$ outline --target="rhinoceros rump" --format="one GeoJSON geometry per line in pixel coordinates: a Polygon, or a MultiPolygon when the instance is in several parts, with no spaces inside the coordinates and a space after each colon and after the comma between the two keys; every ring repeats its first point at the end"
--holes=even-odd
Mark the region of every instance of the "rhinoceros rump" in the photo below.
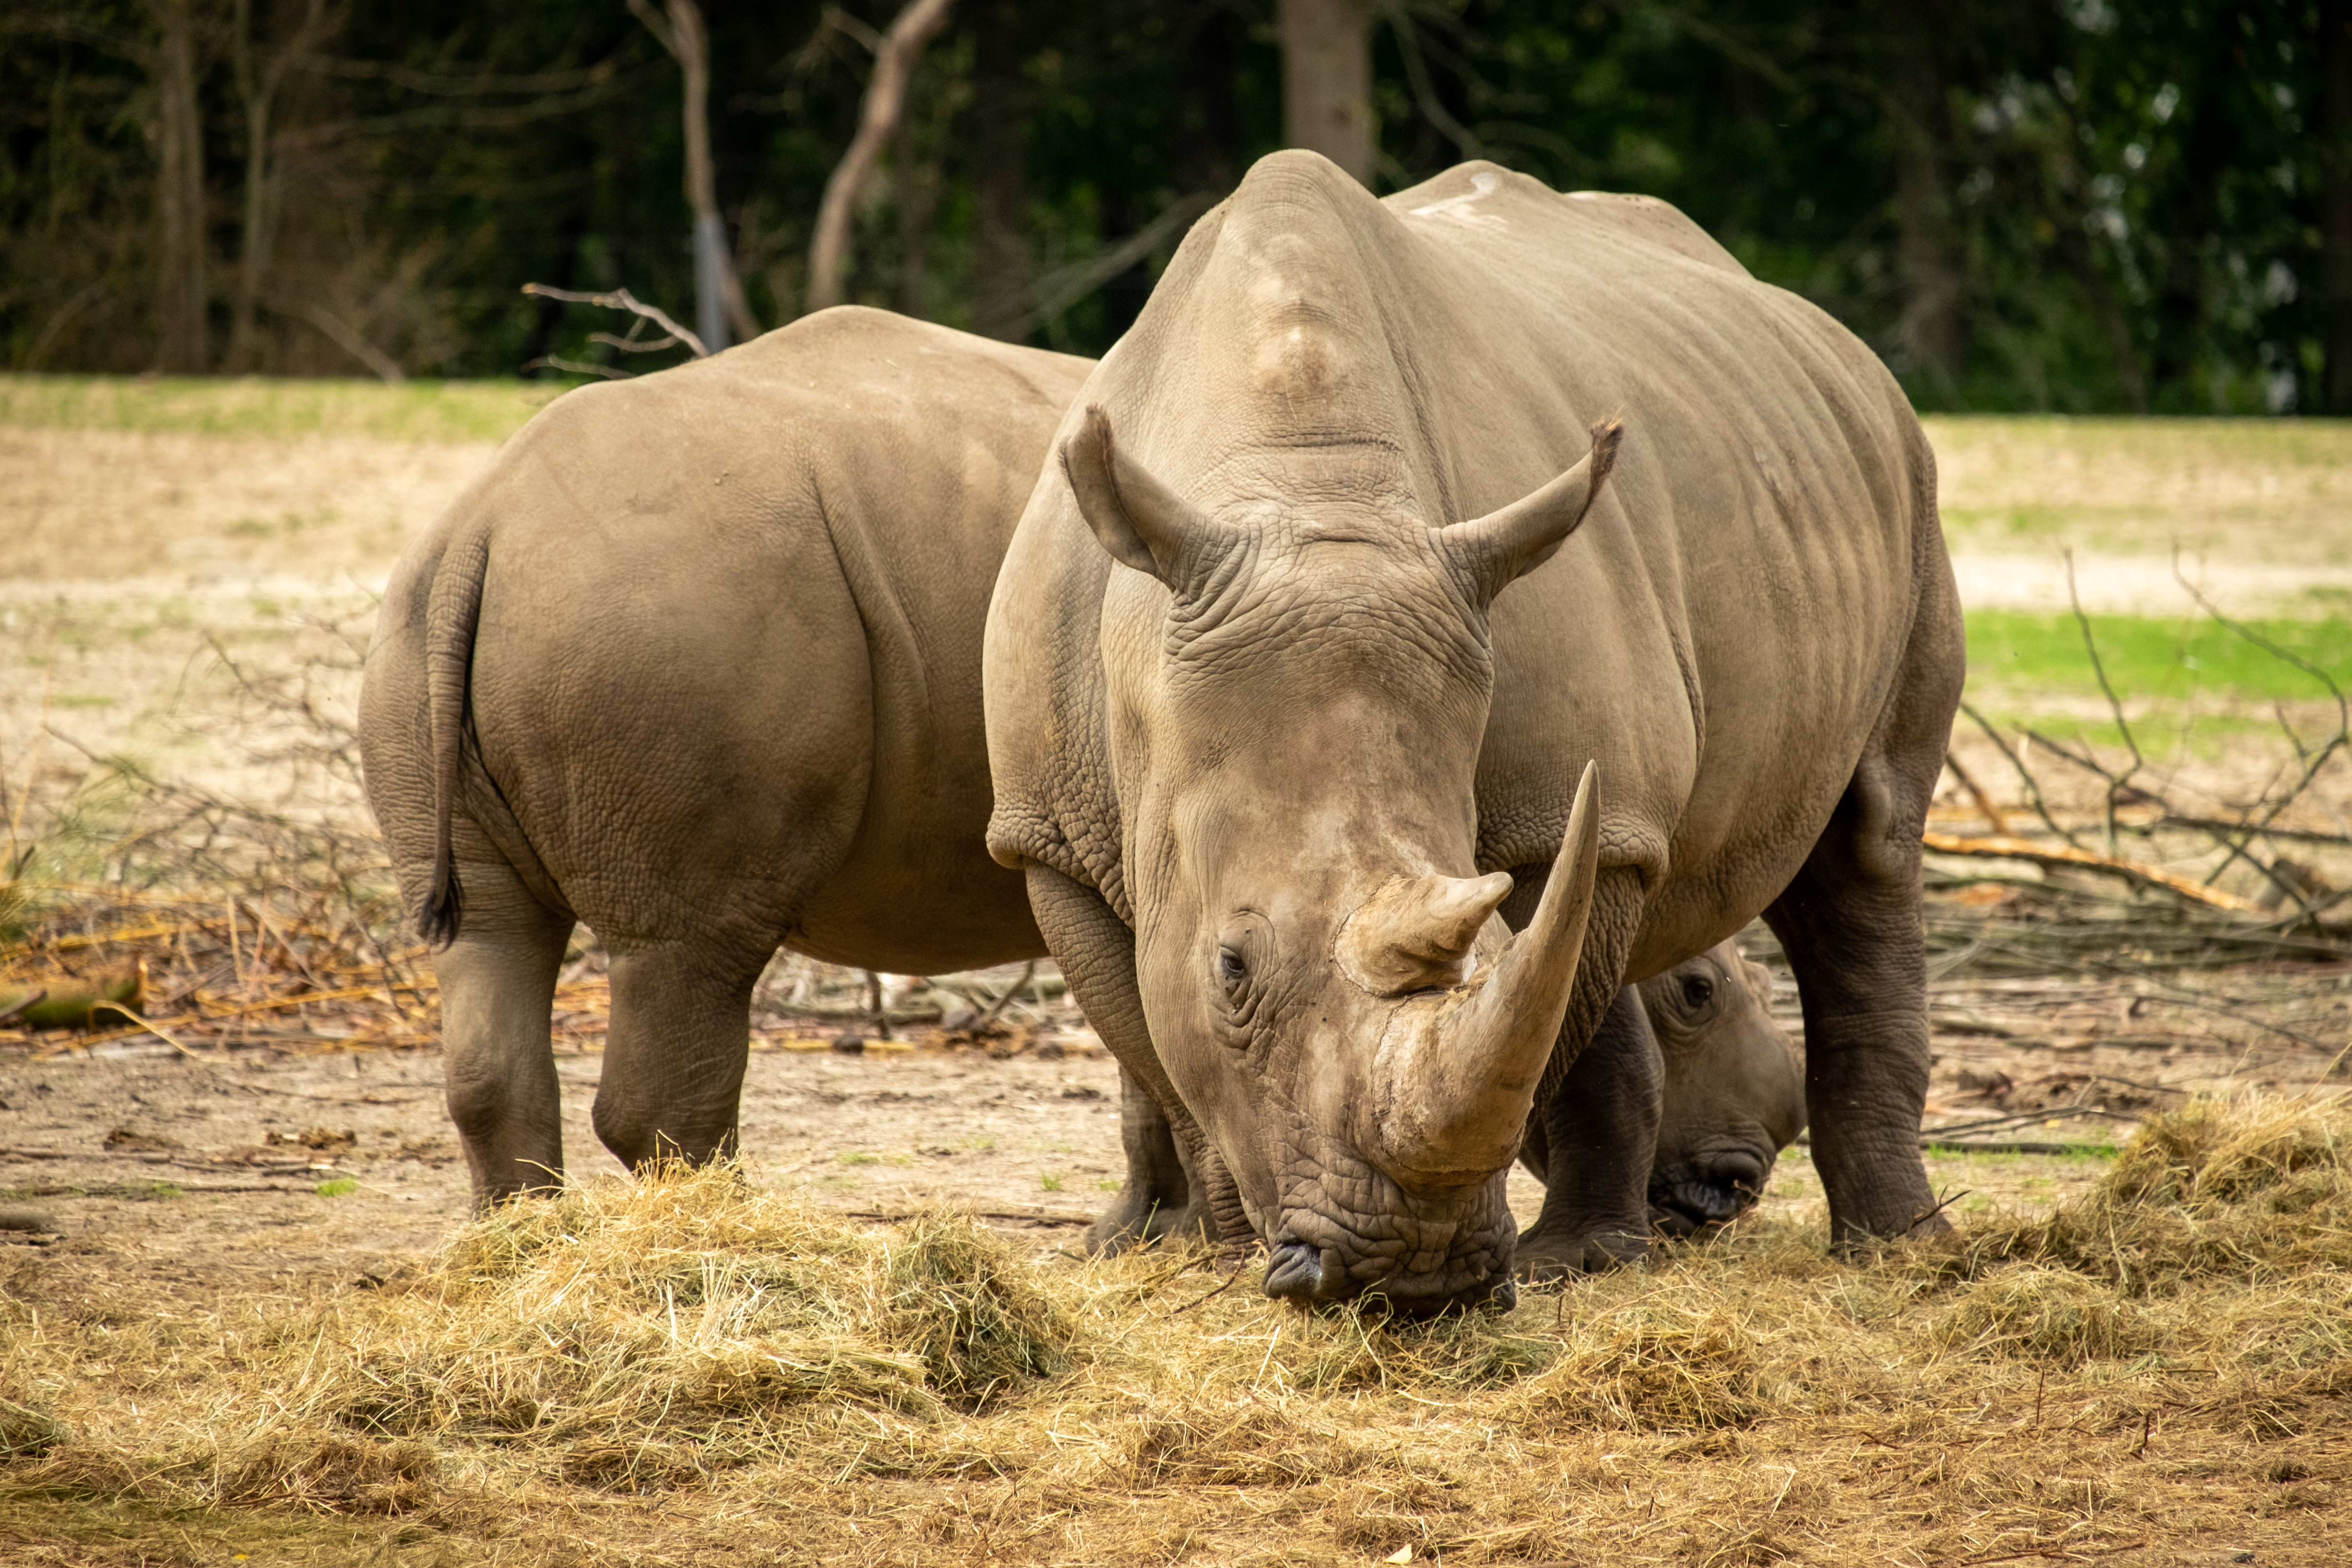
{"type": "Polygon", "coordinates": [[[1565,195],[1476,162],[1381,201],[1309,152],[1271,156],[1190,234],[1140,318],[1081,392],[1014,538],[990,614],[985,668],[995,857],[1025,871],[1038,923],[1105,1040],[1170,1112],[1226,1235],[1252,1225],[1272,1249],[1265,1289],[1302,1302],[1377,1292],[1414,1312],[1507,1294],[1511,1274],[1597,1266],[1643,1246],[1658,1092],[1654,1046],[1622,988],[1714,946],[1761,911],[1787,948],[1807,1012],[1807,1108],[1840,1241],[1937,1224],[1915,1140],[1927,1069],[1917,840],[1959,692],[1964,650],[1927,443],[1898,387],[1865,347],[1811,305],[1756,281],[1673,208],[1643,198],[1565,195]],[[1548,1179],[1543,1217],[1519,1239],[1501,1195],[1515,1154],[1548,1179]]]}
{"type": "Polygon", "coordinates": [[[980,849],[989,805],[978,677],[986,599],[1019,508],[1088,361],[1006,346],[873,310],[824,311],[710,360],[637,380],[573,390],[537,416],[394,569],[366,666],[360,718],[366,783],[411,912],[451,945],[438,956],[449,1102],[481,1202],[561,1179],[561,1113],[549,1037],[551,994],[575,919],[595,930],[611,951],[612,1016],[593,1121],[604,1145],[632,1165],[666,1153],[700,1159],[733,1145],[753,984],[779,944],[840,964],[929,974],[1042,953],[1021,885],[980,849]]]}

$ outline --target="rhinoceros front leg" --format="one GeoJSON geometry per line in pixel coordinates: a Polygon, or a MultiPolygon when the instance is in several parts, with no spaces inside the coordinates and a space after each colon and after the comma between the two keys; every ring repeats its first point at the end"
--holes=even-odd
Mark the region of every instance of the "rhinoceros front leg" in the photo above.
{"type": "Polygon", "coordinates": [[[741,1086],[748,1061],[750,998],[775,943],[762,936],[705,935],[614,952],[609,971],[613,1010],[592,1123],[607,1149],[634,1168],[661,1158],[682,1158],[696,1164],[736,1151],[741,1086]]]}
{"type": "MultiPolygon", "coordinates": [[[[1521,1159],[1547,1185],[1538,1220],[1517,1241],[1514,1271],[1532,1281],[1605,1270],[1647,1252],[1647,1181],[1662,1114],[1664,1073],[1656,1042],[1634,991],[1619,986],[1644,901],[1638,870],[1617,866],[1599,873],[1581,957],[1558,1044],[1531,1113],[1521,1159]]],[[[1500,912],[1515,930],[1522,926],[1539,903],[1548,869],[1529,867],[1514,872],[1517,886],[1500,912]]]]}
{"type": "Polygon", "coordinates": [[[519,1193],[558,1186],[562,1182],[563,1158],[560,1092],[551,1055],[551,1018],[553,993],[574,920],[536,901],[504,861],[460,859],[457,867],[466,899],[458,936],[434,960],[441,1003],[446,1103],[469,1166],[475,1206],[483,1209],[519,1193]]]}
{"type": "Polygon", "coordinates": [[[1089,1227],[1087,1239],[1089,1250],[1113,1254],[1171,1236],[1215,1238],[1214,1223],[1204,1201],[1194,1202],[1195,1186],[1185,1153],[1163,1108],[1134,1073],[1120,1067],[1122,1142],[1128,1168],[1118,1197],[1089,1227]]]}
{"type": "Polygon", "coordinates": [[[1052,869],[1032,864],[1026,873],[1033,915],[1085,1015],[1123,1069],[1122,1134],[1140,1139],[1144,1156],[1143,1180],[1137,1180],[1138,1143],[1129,1141],[1129,1181],[1088,1232],[1089,1247],[1114,1252],[1162,1235],[1203,1234],[1235,1252],[1253,1233],[1231,1178],[1177,1095],[1151,1042],[1136,978],[1133,933],[1097,892],[1052,869]],[[1162,1221],[1153,1204],[1153,1188],[1167,1197],[1170,1163],[1183,1181],[1182,1207],[1162,1221]],[[1155,1148],[1160,1128],[1165,1128],[1173,1159],[1163,1160],[1155,1148]],[[1134,1116],[1138,1091],[1159,1114],[1134,1116]]]}
{"type": "Polygon", "coordinates": [[[1651,1234],[1646,1190],[1662,1118],[1664,1071],[1662,1055],[1635,988],[1619,990],[1590,1042],[1570,1068],[1559,1092],[1536,1112],[1541,1129],[1530,1128],[1528,1159],[1546,1185],[1539,1219],[1520,1239],[1516,1265],[1521,1277],[1535,1281],[1602,1270],[1645,1256],[1651,1234]]]}
{"type": "Polygon", "coordinates": [[[1865,759],[1798,876],[1763,915],[1787,952],[1800,990],[1805,1026],[1806,1099],[1813,1159],[1829,1198],[1832,1245],[1944,1230],[1916,1143],[1928,1080],[1929,1055],[1919,873],[1927,789],[1875,757],[1865,759]]]}

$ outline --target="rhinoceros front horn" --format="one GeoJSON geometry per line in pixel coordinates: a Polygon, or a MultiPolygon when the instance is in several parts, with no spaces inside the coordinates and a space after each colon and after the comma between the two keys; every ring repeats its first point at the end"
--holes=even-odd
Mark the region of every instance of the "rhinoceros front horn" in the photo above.
{"type": "Polygon", "coordinates": [[[1377,1162],[1400,1179],[1425,1185],[1449,1185],[1486,1178],[1515,1157],[1533,1101],[1559,1036],[1580,959],[1597,871],[1599,834],[1595,767],[1589,763],[1577,790],[1564,839],[1537,910],[1528,926],[1512,937],[1485,983],[1434,1006],[1405,1005],[1393,1017],[1374,1061],[1374,1103],[1380,1117],[1377,1162]]]}

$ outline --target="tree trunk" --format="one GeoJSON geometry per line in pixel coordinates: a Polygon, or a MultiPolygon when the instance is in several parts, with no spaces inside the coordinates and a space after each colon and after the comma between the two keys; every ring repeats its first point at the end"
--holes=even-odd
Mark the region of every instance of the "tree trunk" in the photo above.
{"type": "Polygon", "coordinates": [[[680,65],[684,81],[683,128],[686,144],[685,193],[694,214],[693,238],[697,295],[697,330],[712,354],[729,346],[730,325],[740,338],[755,337],[760,331],[735,272],[715,193],[715,165],[709,131],[709,52],[707,26],[696,0],[667,0],[667,21],[653,10],[649,0],[629,0],[630,8],[680,65]]]}
{"type": "Polygon", "coordinates": [[[1031,102],[1024,74],[1021,0],[992,0],[975,16],[972,158],[976,230],[972,291],[972,330],[995,339],[1013,339],[1030,312],[1033,284],[1027,227],[1024,130],[1031,102]]]}
{"type": "Polygon", "coordinates": [[[275,102],[287,72],[331,30],[325,19],[324,0],[309,0],[302,20],[290,39],[264,63],[257,63],[251,36],[251,0],[236,0],[230,53],[238,92],[244,106],[247,133],[244,216],[240,235],[238,287],[233,308],[231,339],[224,367],[234,372],[252,372],[258,355],[256,316],[268,285],[278,207],[277,171],[272,141],[275,102]]]}
{"type": "Polygon", "coordinates": [[[1885,101],[1895,140],[1895,183],[1899,232],[1897,271],[1903,292],[1897,341],[1910,363],[1948,389],[1965,371],[1970,340],[1964,308],[1966,262],[1953,222],[1945,164],[1948,131],[1947,85],[1937,52],[1948,20],[1944,6],[1919,0],[1916,4],[1890,5],[1884,13],[1890,55],[1892,92],[1885,101]]]}
{"type": "Polygon", "coordinates": [[[1370,7],[1366,0],[1277,0],[1278,24],[1284,57],[1285,139],[1287,145],[1319,152],[1358,181],[1370,184],[1375,143],[1370,91],[1370,7]]]}
{"type": "Polygon", "coordinates": [[[2320,402],[2323,413],[2352,415],[2352,0],[2320,0],[2321,65],[2324,75],[2321,221],[2325,361],[2320,402]]]}
{"type": "Polygon", "coordinates": [[[904,111],[914,72],[923,47],[944,24],[952,0],[910,0],[881,38],[862,108],[859,125],[850,145],[829,179],[822,199],[812,246],[808,304],[812,311],[843,302],[843,277],[857,198],[884,145],[889,141],[904,111]]]}
{"type": "Polygon", "coordinates": [[[157,104],[158,217],[156,316],[160,340],[155,369],[168,373],[198,374],[207,369],[205,207],[202,128],[198,104],[195,27],[189,0],[150,0],[161,37],[153,60],[157,104]]]}

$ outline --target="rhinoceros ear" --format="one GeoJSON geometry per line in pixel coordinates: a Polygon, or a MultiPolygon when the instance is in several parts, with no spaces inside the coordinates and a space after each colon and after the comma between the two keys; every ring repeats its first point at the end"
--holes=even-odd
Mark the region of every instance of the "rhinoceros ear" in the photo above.
{"type": "Polygon", "coordinates": [[[1118,447],[1107,413],[1098,403],[1086,409],[1077,430],[1061,444],[1060,460],[1081,512],[1101,546],[1117,560],[1155,577],[1181,593],[1191,578],[1193,563],[1212,525],[1206,517],[1118,447]]]}
{"type": "Polygon", "coordinates": [[[1486,516],[1446,528],[1439,535],[1444,548],[1473,577],[1488,601],[1518,577],[1549,560],[1583,519],[1610,475],[1623,430],[1622,421],[1612,417],[1597,423],[1591,429],[1591,449],[1585,457],[1553,481],[1521,499],[1486,516]]]}

